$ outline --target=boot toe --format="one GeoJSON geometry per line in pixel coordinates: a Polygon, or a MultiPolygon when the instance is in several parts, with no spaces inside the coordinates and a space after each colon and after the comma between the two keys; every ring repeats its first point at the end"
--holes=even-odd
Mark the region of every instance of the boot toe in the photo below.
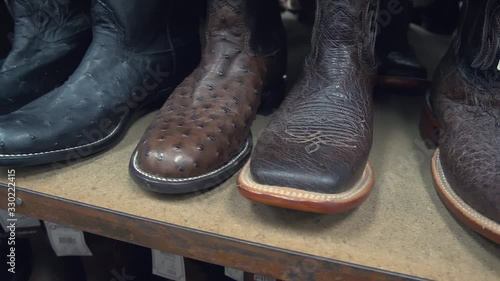
{"type": "Polygon", "coordinates": [[[450,186],[459,197],[475,210],[500,224],[500,151],[498,147],[500,136],[495,128],[495,119],[487,115],[479,118],[470,113],[465,113],[456,109],[448,111],[456,114],[449,120],[453,120],[453,124],[445,121],[443,125],[443,140],[440,144],[440,157],[443,171],[450,186]]]}
{"type": "Polygon", "coordinates": [[[274,165],[266,161],[259,160],[259,158],[252,161],[250,169],[253,177],[258,183],[267,185],[288,187],[313,192],[334,194],[339,193],[348,189],[346,184],[349,180],[350,173],[347,168],[337,164],[331,171],[320,170],[314,171],[305,170],[298,167],[292,167],[280,165],[274,165]]]}
{"type": "Polygon", "coordinates": [[[166,179],[175,178],[188,178],[202,175],[204,170],[212,165],[205,162],[214,157],[208,157],[209,152],[200,149],[201,146],[188,139],[182,140],[160,136],[144,139],[138,147],[137,152],[137,164],[138,168],[148,174],[166,179]]]}
{"type": "Polygon", "coordinates": [[[285,187],[303,190],[311,192],[330,194],[336,194],[344,192],[350,189],[363,171],[365,163],[357,163],[343,158],[341,153],[332,152],[334,148],[322,146],[317,150],[311,153],[306,144],[288,142],[274,133],[268,131],[262,135],[257,145],[250,164],[250,171],[254,180],[260,184],[285,187]]]}
{"type": "Polygon", "coordinates": [[[39,123],[35,119],[25,115],[12,113],[14,114],[4,116],[0,118],[0,122],[2,125],[0,128],[0,156],[11,155],[15,155],[29,153],[35,153],[37,143],[41,142],[40,136],[35,129],[34,124],[35,126],[39,123]]]}

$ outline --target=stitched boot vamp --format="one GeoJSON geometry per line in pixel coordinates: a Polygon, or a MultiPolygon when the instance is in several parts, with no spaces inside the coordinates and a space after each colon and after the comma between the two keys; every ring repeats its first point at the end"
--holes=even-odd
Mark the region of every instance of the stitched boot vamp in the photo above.
{"type": "MultiPolygon", "coordinates": [[[[335,193],[347,190],[359,177],[365,167],[372,140],[372,114],[370,93],[373,74],[354,66],[348,64],[336,69],[338,76],[329,76],[319,70],[310,69],[295,86],[259,139],[251,163],[252,174],[256,181],[263,184],[294,187],[314,192],[335,193]]],[[[347,51],[345,59],[350,58],[347,51]]]]}

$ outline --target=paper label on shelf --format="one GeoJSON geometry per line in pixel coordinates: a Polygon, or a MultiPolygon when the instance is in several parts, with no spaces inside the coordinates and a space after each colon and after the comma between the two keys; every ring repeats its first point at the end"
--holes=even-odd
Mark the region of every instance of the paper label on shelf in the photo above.
{"type": "Polygon", "coordinates": [[[185,267],[184,262],[184,257],[176,255],[162,252],[157,250],[152,249],[153,269],[153,274],[162,277],[176,281],[186,281],[185,267]]]}
{"type": "Polygon", "coordinates": [[[45,224],[49,238],[50,243],[53,249],[57,256],[93,256],[85,241],[84,235],[82,231],[72,229],[68,227],[45,221],[45,224]]]}
{"type": "Polygon", "coordinates": [[[258,275],[255,274],[254,277],[254,281],[276,281],[276,279],[271,277],[269,277],[258,275]]]}
{"type": "Polygon", "coordinates": [[[237,281],[244,281],[244,272],[240,270],[232,268],[226,267],[225,268],[225,275],[230,278],[237,281]]]}
{"type": "Polygon", "coordinates": [[[5,231],[8,232],[7,226],[10,224],[8,220],[16,219],[15,223],[16,229],[23,228],[36,227],[41,225],[40,221],[38,219],[18,214],[15,214],[15,217],[9,217],[9,212],[8,212],[4,210],[0,210],[0,223],[5,231]]]}

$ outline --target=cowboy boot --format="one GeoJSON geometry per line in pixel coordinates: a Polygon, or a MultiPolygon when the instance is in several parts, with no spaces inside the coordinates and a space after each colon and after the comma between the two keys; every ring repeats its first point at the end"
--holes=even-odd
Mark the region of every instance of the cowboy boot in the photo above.
{"type": "Polygon", "coordinates": [[[486,0],[484,1],[464,1],[462,9],[463,13],[458,33],[447,53],[440,62],[436,72],[432,91],[434,104],[440,127],[439,149],[435,152],[432,162],[432,174],[439,195],[450,211],[471,228],[495,242],[500,243],[500,70],[500,0],[486,0]]]}
{"type": "Polygon", "coordinates": [[[88,16],[90,1],[27,0],[9,0],[10,6],[13,13],[15,22],[13,41],[13,47],[0,69],[0,115],[9,113],[49,92],[63,83],[74,71],[82,59],[90,43],[92,34],[90,21],[88,16]]]}
{"type": "Polygon", "coordinates": [[[194,2],[186,3],[182,1],[150,0],[144,2],[115,0],[95,0],[92,5],[93,39],[88,51],[76,71],[63,85],[13,113],[0,117],[0,165],[30,165],[61,161],[71,162],[109,148],[119,141],[124,134],[128,125],[140,115],[161,105],[180,82],[189,74],[199,61],[199,16],[191,12],[194,2]]]}
{"type": "Polygon", "coordinates": [[[374,174],[367,161],[372,142],[372,92],[376,75],[376,67],[374,50],[377,28],[378,1],[374,0],[351,1],[343,0],[318,0],[317,19],[313,27],[312,46],[311,51],[304,64],[303,74],[274,116],[260,137],[250,162],[245,165],[238,179],[239,190],[243,196],[255,201],[286,208],[322,213],[333,213],[347,210],[362,203],[374,185],[374,174]]]}
{"type": "Polygon", "coordinates": [[[427,87],[429,84],[425,67],[421,65],[409,44],[407,36],[411,19],[412,7],[413,2],[410,0],[380,0],[380,13],[378,21],[379,25],[379,35],[376,42],[376,51],[380,64],[378,70],[377,85],[383,87],[389,87],[393,88],[404,87],[427,87]]]}
{"type": "Polygon", "coordinates": [[[206,33],[207,43],[202,55],[201,63],[177,88],[159,112],[141,140],[131,158],[130,165],[131,175],[139,185],[153,191],[165,193],[184,193],[213,187],[230,177],[242,166],[252,150],[252,142],[250,127],[260,105],[265,111],[269,111],[280,103],[283,97],[284,83],[283,79],[286,69],[286,46],[285,33],[281,21],[278,2],[266,0],[209,0],[206,33]]]}

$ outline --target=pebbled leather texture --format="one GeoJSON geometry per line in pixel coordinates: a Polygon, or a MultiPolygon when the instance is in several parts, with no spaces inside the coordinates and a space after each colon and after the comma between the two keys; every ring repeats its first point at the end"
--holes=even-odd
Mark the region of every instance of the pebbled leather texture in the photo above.
{"type": "Polygon", "coordinates": [[[281,23],[277,2],[264,0],[252,1],[209,0],[208,5],[208,20],[206,30],[207,43],[202,55],[201,63],[175,90],[157,115],[141,140],[137,148],[138,153],[137,160],[140,169],[150,174],[164,178],[188,178],[204,175],[228,163],[241,149],[250,135],[250,127],[264,95],[272,99],[278,97],[283,89],[283,77],[286,67],[286,45],[284,29],[281,23]],[[247,18],[256,18],[267,23],[265,32],[261,24],[253,23],[247,18]],[[277,34],[272,44],[258,42],[269,40],[269,34],[277,34]],[[256,8],[265,8],[270,11],[262,12],[256,8]]]}
{"type": "Polygon", "coordinates": [[[319,0],[315,24],[313,29],[312,50],[305,62],[302,76],[296,84],[258,140],[250,165],[250,170],[255,181],[261,184],[290,187],[318,193],[338,193],[348,190],[361,175],[365,167],[372,142],[372,93],[376,71],[374,48],[376,33],[377,1],[333,1],[319,0]]]}
{"type": "Polygon", "coordinates": [[[0,114],[7,114],[34,100],[52,90],[63,83],[75,70],[87,50],[92,38],[91,27],[89,12],[90,1],[27,0],[10,0],[10,5],[15,21],[13,43],[13,47],[0,69],[0,114]]]}
{"type": "Polygon", "coordinates": [[[441,126],[440,147],[440,158],[446,178],[455,192],[469,205],[480,213],[500,224],[500,72],[497,67],[500,56],[500,43],[498,39],[500,35],[500,1],[487,0],[489,1],[465,1],[463,6],[464,20],[454,43],[440,63],[436,72],[432,92],[437,116],[441,126]]]}
{"type": "Polygon", "coordinates": [[[418,60],[414,52],[410,47],[407,36],[413,7],[412,1],[408,0],[402,0],[398,1],[390,0],[380,0],[381,15],[379,19],[380,30],[376,43],[376,51],[380,64],[378,71],[378,76],[388,76],[406,78],[410,78],[427,79],[427,72],[424,66],[418,60]]]}
{"type": "Polygon", "coordinates": [[[198,17],[194,15],[189,17],[185,15],[192,7],[177,1],[151,0],[145,2],[109,0],[95,0],[91,11],[94,35],[91,46],[76,71],[63,85],[11,114],[0,117],[0,165],[8,165],[14,163],[24,164],[43,163],[87,156],[109,147],[123,131],[130,119],[142,110],[161,106],[174,88],[189,74],[199,61],[198,17]],[[172,39],[169,28],[177,29],[179,36],[172,39]],[[178,16],[164,17],[170,15],[174,12],[184,14],[182,20],[178,16]],[[125,18],[134,24],[125,25],[120,22],[125,18]]]}

